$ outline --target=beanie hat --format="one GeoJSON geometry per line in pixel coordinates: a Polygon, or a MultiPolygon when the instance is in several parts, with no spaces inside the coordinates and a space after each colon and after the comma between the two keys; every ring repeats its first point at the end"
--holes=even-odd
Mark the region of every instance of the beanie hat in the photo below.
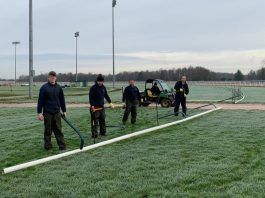
{"type": "Polygon", "coordinates": [[[104,81],[104,76],[103,78],[102,74],[100,74],[97,76],[97,80],[95,81],[100,81],[100,82],[104,81]]]}

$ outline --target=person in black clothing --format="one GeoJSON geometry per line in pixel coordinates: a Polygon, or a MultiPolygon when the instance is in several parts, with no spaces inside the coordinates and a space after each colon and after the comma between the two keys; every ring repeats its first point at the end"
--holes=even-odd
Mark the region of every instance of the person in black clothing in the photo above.
{"type": "Polygon", "coordinates": [[[105,136],[106,134],[105,116],[104,103],[104,99],[106,99],[108,103],[109,103],[111,108],[114,108],[114,105],[113,105],[109,96],[106,88],[104,85],[104,77],[100,74],[99,74],[94,85],[90,88],[89,95],[90,108],[91,118],[91,126],[92,138],[98,138],[98,134],[97,129],[99,124],[100,126],[100,135],[105,136]]]}
{"type": "Polygon", "coordinates": [[[174,89],[176,90],[175,101],[175,107],[174,111],[176,116],[178,115],[179,109],[180,104],[181,104],[183,113],[186,115],[187,111],[186,102],[186,97],[189,93],[189,89],[188,85],[186,81],[186,76],[182,76],[180,81],[178,81],[175,85],[174,89]]]}
{"type": "Polygon", "coordinates": [[[131,114],[131,122],[133,125],[136,121],[137,113],[137,107],[139,103],[140,99],[140,94],[139,89],[135,86],[135,82],[134,80],[130,80],[129,82],[129,86],[126,87],[124,91],[122,101],[125,102],[125,110],[123,118],[123,124],[125,124],[128,119],[130,112],[131,114]]]}
{"type": "Polygon", "coordinates": [[[155,96],[159,96],[161,92],[159,88],[158,87],[157,82],[155,82],[151,89],[152,94],[155,96]]]}
{"type": "Polygon", "coordinates": [[[37,118],[38,120],[43,121],[44,119],[44,147],[47,151],[48,150],[52,148],[51,139],[52,132],[54,132],[55,137],[60,150],[64,150],[66,149],[66,145],[64,140],[64,136],[62,132],[61,121],[61,117],[60,108],[66,117],[66,107],[64,95],[63,91],[59,84],[56,83],[56,74],[54,71],[50,71],[52,72],[49,72],[48,82],[41,87],[40,89],[38,101],[37,112],[38,113],[37,118]]]}

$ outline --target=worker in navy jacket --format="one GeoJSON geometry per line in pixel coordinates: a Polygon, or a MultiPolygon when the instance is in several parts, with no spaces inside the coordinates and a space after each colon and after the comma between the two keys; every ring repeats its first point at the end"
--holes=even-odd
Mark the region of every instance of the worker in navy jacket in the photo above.
{"type": "Polygon", "coordinates": [[[113,105],[109,96],[106,88],[104,85],[104,77],[100,74],[99,74],[94,85],[90,88],[89,95],[90,110],[91,116],[91,127],[92,137],[97,139],[98,135],[97,129],[99,124],[100,128],[100,135],[105,136],[106,134],[106,127],[105,120],[106,114],[105,116],[104,101],[105,98],[110,105],[110,108],[114,108],[114,105],[113,105]]]}
{"type": "Polygon", "coordinates": [[[64,140],[64,136],[62,132],[61,121],[61,115],[60,111],[61,109],[64,114],[66,117],[66,107],[64,95],[63,90],[59,84],[57,84],[56,79],[57,79],[56,74],[53,70],[49,74],[48,78],[48,82],[45,84],[40,88],[38,101],[37,112],[38,113],[37,118],[38,120],[43,121],[44,119],[44,147],[47,151],[48,150],[52,148],[51,137],[53,131],[58,144],[60,150],[65,150],[66,148],[65,142],[64,140]]]}
{"type": "Polygon", "coordinates": [[[189,89],[188,85],[186,81],[186,76],[182,76],[180,81],[178,81],[175,85],[174,89],[176,90],[175,101],[175,107],[174,111],[176,116],[178,115],[179,109],[180,104],[181,104],[183,113],[186,115],[187,111],[186,102],[186,97],[189,93],[189,89]]]}
{"type": "Polygon", "coordinates": [[[126,87],[123,94],[123,98],[122,101],[125,102],[124,107],[125,105],[125,110],[123,118],[123,124],[125,124],[128,119],[128,118],[131,112],[131,122],[133,125],[136,121],[137,115],[137,107],[139,103],[140,99],[140,94],[139,89],[135,86],[135,82],[134,80],[130,80],[129,82],[129,86],[126,87]]]}

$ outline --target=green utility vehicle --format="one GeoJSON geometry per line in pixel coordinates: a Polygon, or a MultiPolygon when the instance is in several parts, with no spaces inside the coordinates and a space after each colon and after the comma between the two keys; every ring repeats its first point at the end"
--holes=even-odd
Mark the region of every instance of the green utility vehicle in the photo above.
{"type": "Polygon", "coordinates": [[[145,81],[145,90],[141,92],[141,105],[144,106],[148,106],[153,103],[156,104],[156,103],[161,105],[163,107],[167,107],[174,106],[175,100],[173,89],[169,87],[167,83],[163,80],[157,79],[149,79],[145,81]],[[157,84],[157,88],[154,89],[155,84],[157,84]],[[155,91],[153,90],[159,90],[157,91],[153,92],[155,91]]]}

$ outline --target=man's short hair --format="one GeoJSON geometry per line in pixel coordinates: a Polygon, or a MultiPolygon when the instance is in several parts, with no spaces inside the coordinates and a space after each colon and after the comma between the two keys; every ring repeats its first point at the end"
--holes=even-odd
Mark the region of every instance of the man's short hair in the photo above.
{"type": "Polygon", "coordinates": [[[54,71],[50,71],[48,75],[51,76],[57,76],[56,72],[54,71]]]}

